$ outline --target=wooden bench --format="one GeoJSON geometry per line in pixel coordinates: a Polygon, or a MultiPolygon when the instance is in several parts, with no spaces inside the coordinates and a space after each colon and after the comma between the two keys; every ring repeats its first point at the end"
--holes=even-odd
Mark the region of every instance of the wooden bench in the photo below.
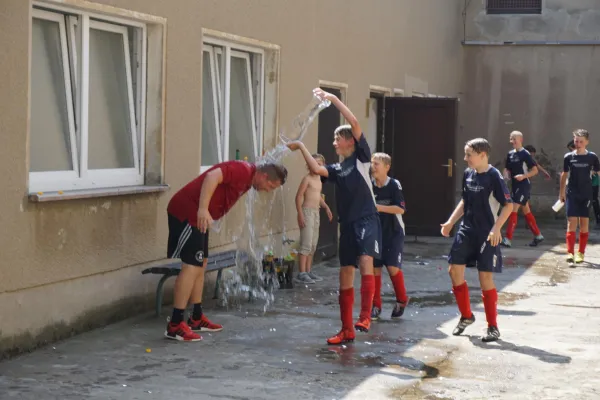
{"type": "MultiPolygon", "coordinates": [[[[171,277],[179,275],[181,268],[181,261],[174,261],[161,266],[148,268],[143,270],[141,274],[150,274],[163,275],[158,283],[156,291],[156,297],[155,310],[156,316],[159,316],[163,301],[163,287],[166,281],[171,277]]],[[[236,250],[232,250],[210,255],[205,272],[218,271],[213,298],[216,299],[219,297],[219,292],[223,269],[235,266],[236,264],[236,250]]]]}

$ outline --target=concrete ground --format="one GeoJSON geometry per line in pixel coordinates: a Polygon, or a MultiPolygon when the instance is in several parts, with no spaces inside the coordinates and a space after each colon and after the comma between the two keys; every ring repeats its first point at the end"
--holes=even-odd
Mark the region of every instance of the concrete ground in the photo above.
{"type": "MultiPolygon", "coordinates": [[[[245,303],[238,309],[209,308],[206,314],[227,327],[223,332],[205,335],[203,342],[181,343],[164,339],[162,335],[169,309],[165,308],[161,319],[146,315],[71,338],[28,354],[0,363],[0,399],[250,399],[600,399],[600,297],[596,284],[600,279],[600,234],[592,233],[586,263],[574,270],[563,263],[563,226],[545,232],[547,240],[539,249],[525,246],[530,238],[524,232],[514,240],[515,248],[504,251],[505,272],[495,276],[499,291],[499,322],[502,338],[501,342],[485,344],[479,340],[486,326],[476,272],[468,269],[468,281],[477,322],[458,338],[450,334],[458,319],[444,259],[450,241],[442,238],[420,238],[416,244],[408,237],[405,271],[411,303],[403,319],[397,322],[388,320],[394,299],[388,276],[384,275],[384,320],[374,324],[369,334],[359,334],[356,343],[341,347],[326,346],[325,338],[339,329],[337,294],[337,268],[325,262],[314,269],[326,279],[314,285],[278,291],[274,308],[263,314],[261,303],[245,303]]],[[[355,316],[360,303],[357,289],[355,316]]]]}

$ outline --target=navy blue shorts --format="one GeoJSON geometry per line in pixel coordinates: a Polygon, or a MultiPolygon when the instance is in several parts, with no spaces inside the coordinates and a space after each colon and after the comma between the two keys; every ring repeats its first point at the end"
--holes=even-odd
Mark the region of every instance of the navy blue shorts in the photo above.
{"type": "Polygon", "coordinates": [[[389,267],[396,267],[401,268],[402,264],[402,259],[404,239],[405,235],[403,230],[395,232],[392,235],[388,235],[383,238],[383,251],[380,259],[374,259],[374,266],[379,268],[384,266],[389,267]]]}
{"type": "Polygon", "coordinates": [[[531,184],[527,182],[527,183],[520,182],[516,184],[513,183],[511,196],[514,203],[522,205],[526,205],[530,198],[531,184]]]}
{"type": "Polygon", "coordinates": [[[578,198],[578,197],[567,194],[566,199],[566,211],[567,217],[580,217],[589,218],[589,207],[591,203],[591,200],[578,198]]]}
{"type": "Polygon", "coordinates": [[[340,225],[339,254],[340,266],[353,266],[358,267],[358,261],[360,256],[367,255],[377,259],[381,257],[382,240],[381,239],[381,223],[378,215],[374,215],[360,219],[348,224],[340,225]]]}
{"type": "Polygon", "coordinates": [[[479,271],[488,272],[502,272],[502,259],[500,246],[492,246],[487,240],[489,232],[484,234],[465,229],[462,226],[458,231],[453,242],[448,259],[448,263],[456,265],[466,265],[470,267],[476,266],[479,271]]]}

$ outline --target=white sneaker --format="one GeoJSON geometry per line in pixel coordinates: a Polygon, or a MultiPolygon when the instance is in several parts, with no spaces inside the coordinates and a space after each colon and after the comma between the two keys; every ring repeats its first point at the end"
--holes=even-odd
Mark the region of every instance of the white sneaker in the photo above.
{"type": "Polygon", "coordinates": [[[323,278],[315,274],[312,271],[307,273],[310,278],[316,282],[324,281],[323,280],[323,278]]]}
{"type": "Polygon", "coordinates": [[[300,283],[309,284],[313,284],[316,282],[305,272],[300,272],[294,280],[295,282],[300,283]]]}

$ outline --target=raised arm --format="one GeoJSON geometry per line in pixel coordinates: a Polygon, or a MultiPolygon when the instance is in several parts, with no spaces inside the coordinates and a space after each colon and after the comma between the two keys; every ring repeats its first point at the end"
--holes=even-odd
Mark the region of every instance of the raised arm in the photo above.
{"type": "Polygon", "coordinates": [[[351,111],[338,97],[330,93],[326,92],[319,88],[317,88],[312,91],[321,98],[329,100],[341,113],[348,123],[351,125],[354,138],[358,141],[362,134],[362,130],[358,121],[354,114],[351,111]]]}
{"type": "Polygon", "coordinates": [[[327,178],[329,174],[327,168],[318,164],[318,162],[314,159],[309,151],[308,151],[303,143],[299,141],[293,141],[289,143],[288,142],[287,146],[291,151],[299,150],[301,151],[306,163],[310,170],[313,173],[327,178]]]}

